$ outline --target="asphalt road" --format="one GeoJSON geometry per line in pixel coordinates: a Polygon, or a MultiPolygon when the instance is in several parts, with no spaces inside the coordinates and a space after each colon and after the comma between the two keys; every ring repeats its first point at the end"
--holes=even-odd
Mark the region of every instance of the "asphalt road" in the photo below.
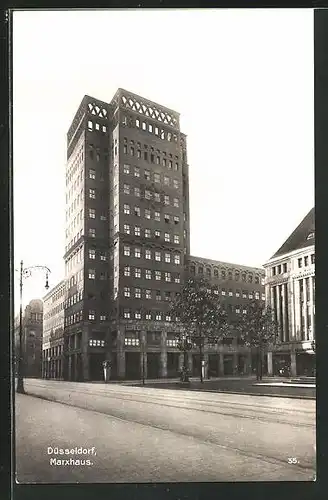
{"type": "Polygon", "coordinates": [[[263,397],[229,394],[221,394],[154,389],[150,388],[36,380],[26,381],[28,395],[16,395],[16,469],[18,482],[148,482],[221,481],[302,481],[313,480],[315,473],[315,401],[310,400],[263,397]],[[52,451],[56,448],[84,448],[90,452],[85,455],[55,455],[52,451]],[[90,465],[50,464],[51,458],[64,459],[90,459],[90,465]]]}

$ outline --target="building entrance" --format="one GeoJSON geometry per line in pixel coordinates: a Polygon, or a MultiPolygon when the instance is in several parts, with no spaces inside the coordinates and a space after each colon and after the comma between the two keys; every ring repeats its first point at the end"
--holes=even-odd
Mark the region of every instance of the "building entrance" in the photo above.
{"type": "Polygon", "coordinates": [[[150,379],[155,379],[160,377],[160,354],[158,353],[152,353],[148,352],[147,355],[147,378],[150,379]]]}
{"type": "Polygon", "coordinates": [[[93,381],[103,381],[104,379],[103,366],[103,362],[105,359],[105,353],[91,353],[89,356],[89,370],[90,380],[93,381]]]}
{"type": "Polygon", "coordinates": [[[175,353],[169,352],[167,354],[167,377],[170,378],[174,378],[179,376],[179,353],[175,353]]]}
{"type": "Polygon", "coordinates": [[[125,352],[125,378],[128,380],[137,380],[141,378],[140,354],[139,352],[138,352],[125,352]]]}

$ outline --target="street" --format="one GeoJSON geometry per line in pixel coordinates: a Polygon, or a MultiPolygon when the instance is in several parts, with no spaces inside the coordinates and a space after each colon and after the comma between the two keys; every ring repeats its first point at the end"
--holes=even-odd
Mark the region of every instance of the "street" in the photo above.
{"type": "Polygon", "coordinates": [[[155,388],[122,386],[118,384],[99,384],[33,380],[24,381],[28,395],[16,395],[16,466],[18,482],[149,482],[220,481],[300,481],[313,480],[315,473],[315,401],[274,397],[192,392],[155,388]],[[81,447],[90,452],[86,455],[54,455],[55,448],[77,448],[81,447]],[[83,460],[90,459],[90,465],[72,465],[65,462],[72,458],[83,460]],[[63,465],[54,465],[53,458],[64,459],[63,465]]]}

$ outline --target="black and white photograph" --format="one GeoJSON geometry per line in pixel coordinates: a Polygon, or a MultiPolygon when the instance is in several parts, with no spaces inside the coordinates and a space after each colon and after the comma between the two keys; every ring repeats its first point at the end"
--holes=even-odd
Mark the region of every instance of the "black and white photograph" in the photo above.
{"type": "Polygon", "coordinates": [[[140,9],[12,11],[14,311],[12,319],[15,481],[20,484],[94,483],[291,482],[316,481],[316,346],[315,313],[314,116],[314,12],[310,9],[140,9]]]}

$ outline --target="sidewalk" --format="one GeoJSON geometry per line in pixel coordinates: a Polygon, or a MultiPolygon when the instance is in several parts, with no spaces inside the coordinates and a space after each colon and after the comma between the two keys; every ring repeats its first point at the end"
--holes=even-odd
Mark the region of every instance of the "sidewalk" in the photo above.
{"type": "MultiPolygon", "coordinates": [[[[275,377],[263,377],[261,381],[256,380],[256,376],[248,377],[229,377],[213,378],[204,380],[203,384],[200,382],[199,377],[191,377],[189,386],[181,383],[179,378],[167,379],[145,380],[145,387],[179,390],[203,391],[208,392],[222,392],[236,394],[298,398],[311,399],[315,399],[316,390],[315,385],[311,379],[304,382],[304,378],[302,379],[275,377]]],[[[142,381],[133,381],[117,382],[124,385],[143,387],[142,381]]]]}

